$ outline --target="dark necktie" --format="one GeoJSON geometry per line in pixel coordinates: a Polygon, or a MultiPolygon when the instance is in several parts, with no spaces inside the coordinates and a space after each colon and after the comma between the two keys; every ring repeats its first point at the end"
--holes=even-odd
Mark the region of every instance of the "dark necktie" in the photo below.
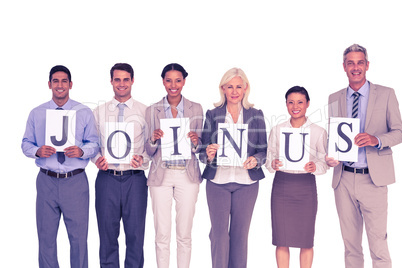
{"type": "Polygon", "coordinates": [[[358,118],[358,108],[360,93],[356,92],[353,93],[354,101],[353,99],[352,114],[352,118],[358,118]]]}
{"type": "MultiPolygon", "coordinates": [[[[65,156],[64,152],[57,152],[57,159],[60,164],[63,164],[65,161],[65,156]]],[[[56,110],[63,110],[63,108],[57,107],[56,110]]]]}
{"type": "MultiPolygon", "coordinates": [[[[351,95],[355,98],[353,99],[352,112],[352,118],[358,118],[358,112],[359,98],[361,94],[357,92],[355,92],[351,95]]],[[[348,162],[349,165],[353,165],[355,163],[353,162],[348,162]]]]}

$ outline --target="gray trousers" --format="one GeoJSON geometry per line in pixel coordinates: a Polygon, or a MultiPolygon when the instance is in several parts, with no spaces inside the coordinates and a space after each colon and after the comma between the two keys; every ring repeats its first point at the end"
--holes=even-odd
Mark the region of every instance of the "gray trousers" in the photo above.
{"type": "Polygon", "coordinates": [[[365,226],[367,235],[373,264],[373,268],[391,268],[391,261],[387,244],[387,193],[388,191],[386,186],[378,187],[374,185],[369,174],[355,174],[347,171],[343,171],[340,183],[335,190],[335,197],[342,235],[345,246],[345,268],[364,268],[364,259],[362,247],[363,222],[365,226]]]}
{"type": "Polygon", "coordinates": [[[89,211],[89,189],[87,177],[84,172],[68,178],[55,178],[39,172],[37,179],[37,198],[36,205],[37,227],[39,242],[39,268],[59,268],[57,257],[57,235],[61,214],[63,214],[63,218],[66,226],[70,243],[70,263],[72,268],[88,268],[87,240],[89,211]]]}
{"type": "Polygon", "coordinates": [[[210,238],[211,242],[212,268],[243,268],[247,267],[247,254],[248,236],[250,224],[255,203],[257,198],[259,185],[258,181],[250,185],[243,185],[235,183],[221,184],[216,184],[208,180],[206,187],[207,200],[209,209],[211,224],[210,238]]]}

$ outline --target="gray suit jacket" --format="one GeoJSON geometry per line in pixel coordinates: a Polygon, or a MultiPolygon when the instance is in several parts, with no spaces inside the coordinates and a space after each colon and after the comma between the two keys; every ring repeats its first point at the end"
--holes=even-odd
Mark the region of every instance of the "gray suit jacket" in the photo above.
{"type": "MultiPolygon", "coordinates": [[[[164,177],[164,171],[166,167],[166,162],[162,161],[161,158],[160,140],[157,141],[156,146],[151,144],[151,136],[155,129],[160,129],[160,119],[166,118],[162,99],[161,101],[150,106],[146,110],[146,121],[148,125],[147,142],[146,140],[145,148],[152,161],[148,176],[148,186],[160,186],[164,177]]],[[[195,182],[201,182],[202,180],[198,160],[195,154],[199,152],[200,148],[202,147],[201,138],[203,118],[203,112],[202,107],[199,103],[192,102],[183,97],[184,117],[188,117],[190,120],[190,131],[196,132],[199,138],[198,144],[197,148],[192,150],[192,155],[190,160],[186,160],[186,170],[190,179],[195,182]]]]}
{"type": "MultiPolygon", "coordinates": [[[[402,124],[399,106],[394,90],[390,88],[370,83],[369,101],[368,103],[365,127],[365,132],[371,135],[376,136],[381,140],[381,148],[378,149],[371,146],[366,147],[366,155],[370,176],[373,182],[377,186],[383,186],[391,184],[395,182],[395,175],[391,147],[402,142],[402,124]]],[[[329,104],[328,111],[330,117],[347,117],[347,110],[346,99],[347,87],[329,96],[329,104]]],[[[341,163],[334,168],[332,187],[336,188],[340,181],[341,175],[343,171],[341,163]]]]}
{"type": "MultiPolygon", "coordinates": [[[[264,116],[262,111],[253,108],[243,109],[243,123],[248,125],[248,137],[247,156],[254,156],[257,161],[257,167],[248,170],[249,175],[252,180],[259,180],[265,177],[262,167],[266,160],[267,144],[267,136],[264,116]]],[[[207,165],[203,173],[203,178],[211,180],[215,177],[217,167],[216,160],[216,156],[210,164],[207,160],[206,147],[210,144],[218,143],[217,142],[218,123],[225,123],[226,111],[226,105],[211,110],[208,110],[206,114],[206,118],[202,135],[203,148],[202,149],[199,156],[201,161],[207,165]]]]}

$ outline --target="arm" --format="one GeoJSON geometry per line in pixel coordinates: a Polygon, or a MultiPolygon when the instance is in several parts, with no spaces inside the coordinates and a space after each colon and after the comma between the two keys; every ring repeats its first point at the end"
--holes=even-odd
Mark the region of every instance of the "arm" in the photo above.
{"type": "Polygon", "coordinates": [[[389,93],[387,105],[386,119],[388,130],[388,132],[381,134],[377,135],[377,136],[381,142],[381,146],[380,150],[385,149],[383,148],[391,147],[398,144],[402,142],[402,123],[401,116],[397,99],[394,90],[390,88],[390,93],[389,93]]]}
{"type": "Polygon", "coordinates": [[[92,112],[88,107],[84,115],[85,121],[84,134],[83,132],[82,143],[83,145],[79,148],[81,149],[83,153],[81,157],[82,159],[86,159],[94,157],[98,154],[99,150],[99,138],[98,133],[95,122],[94,116],[92,112]]]}
{"type": "Polygon", "coordinates": [[[26,125],[26,129],[23,138],[21,146],[23,153],[28,157],[37,159],[40,156],[36,155],[36,154],[40,147],[37,142],[35,133],[34,114],[32,110],[28,118],[26,125]]]}
{"type": "Polygon", "coordinates": [[[153,113],[154,108],[153,105],[146,109],[145,118],[148,125],[147,132],[146,136],[147,136],[145,144],[145,149],[147,154],[151,157],[153,157],[157,151],[157,150],[161,142],[159,138],[154,144],[152,141],[152,137],[154,134],[155,128],[154,111],[153,113]]]}
{"type": "MultiPolygon", "coordinates": [[[[204,124],[203,130],[201,136],[202,145],[200,150],[199,157],[200,161],[205,164],[210,164],[212,163],[208,162],[208,158],[206,150],[207,146],[211,144],[212,142],[211,136],[215,133],[215,123],[212,117],[211,111],[209,109],[206,114],[206,118],[204,124]]],[[[213,161],[211,162],[216,162],[216,156],[213,161]]]]}
{"type": "Polygon", "coordinates": [[[261,168],[261,166],[265,164],[267,156],[267,146],[268,148],[267,139],[267,135],[266,130],[265,119],[262,111],[260,110],[259,109],[257,114],[253,119],[253,120],[257,120],[257,128],[252,130],[252,131],[256,131],[257,135],[257,143],[253,146],[255,146],[255,152],[252,156],[257,160],[257,163],[256,168],[261,168]]]}
{"type": "Polygon", "coordinates": [[[328,168],[329,168],[326,162],[327,146],[327,141],[328,137],[326,130],[322,129],[322,131],[317,140],[316,145],[314,150],[315,154],[316,155],[312,156],[312,160],[314,163],[316,168],[314,172],[311,172],[315,175],[318,175],[325,174],[328,168]]]}

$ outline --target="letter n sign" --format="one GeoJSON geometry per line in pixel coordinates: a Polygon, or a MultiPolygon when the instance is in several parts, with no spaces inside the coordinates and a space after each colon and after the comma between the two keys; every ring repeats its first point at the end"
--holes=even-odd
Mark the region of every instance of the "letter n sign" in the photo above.
{"type": "Polygon", "coordinates": [[[191,159],[191,141],[187,136],[190,131],[189,118],[170,118],[166,119],[160,119],[160,127],[164,134],[161,140],[162,156],[162,160],[165,161],[178,160],[191,159]]]}
{"type": "Polygon", "coordinates": [[[279,169],[288,170],[297,170],[304,171],[304,167],[309,161],[310,155],[309,151],[310,147],[310,128],[280,128],[280,146],[279,157],[283,164],[283,166],[279,169]]]}
{"type": "Polygon", "coordinates": [[[110,164],[129,164],[131,160],[133,154],[134,138],[134,123],[122,122],[105,122],[105,134],[103,143],[104,147],[104,153],[105,157],[110,164]]]}
{"type": "Polygon", "coordinates": [[[351,118],[331,117],[330,120],[329,129],[328,152],[328,156],[340,161],[358,162],[358,146],[354,144],[354,138],[360,131],[360,119],[356,118],[351,118]]]}
{"type": "Polygon", "coordinates": [[[46,112],[45,145],[51,146],[55,148],[57,152],[62,152],[66,148],[75,145],[76,119],[76,110],[58,110],[48,109],[46,112]]]}
{"type": "Polygon", "coordinates": [[[226,166],[243,166],[243,164],[247,158],[248,134],[248,124],[240,124],[218,123],[218,143],[220,146],[217,153],[217,165],[226,166]]]}

